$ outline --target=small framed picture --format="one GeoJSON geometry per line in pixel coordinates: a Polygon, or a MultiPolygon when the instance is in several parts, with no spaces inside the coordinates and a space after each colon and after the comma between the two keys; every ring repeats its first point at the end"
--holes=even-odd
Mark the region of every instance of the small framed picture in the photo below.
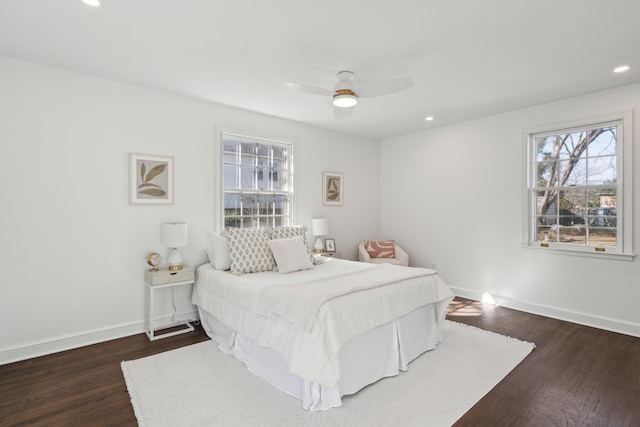
{"type": "Polygon", "coordinates": [[[335,239],[331,238],[326,238],[325,240],[324,238],[325,247],[325,251],[329,253],[335,253],[336,251],[335,239]]]}
{"type": "Polygon", "coordinates": [[[173,184],[174,166],[174,157],[134,153],[129,153],[129,182],[130,204],[173,204],[174,200],[174,188],[173,184]]]}
{"type": "Polygon", "coordinates": [[[334,206],[343,206],[343,186],[344,178],[342,173],[332,172],[323,172],[323,205],[334,206]]]}

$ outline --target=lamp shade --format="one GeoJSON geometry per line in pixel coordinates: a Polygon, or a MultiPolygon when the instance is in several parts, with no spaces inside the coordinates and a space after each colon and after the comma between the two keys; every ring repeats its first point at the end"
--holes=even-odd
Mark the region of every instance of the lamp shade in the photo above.
{"type": "Polygon", "coordinates": [[[162,243],[165,247],[174,248],[182,247],[187,246],[187,240],[188,234],[187,223],[183,222],[173,222],[162,224],[162,243]]]}
{"type": "Polygon", "coordinates": [[[329,234],[329,226],[328,219],[322,218],[320,219],[312,219],[312,232],[313,236],[324,236],[329,234]]]}

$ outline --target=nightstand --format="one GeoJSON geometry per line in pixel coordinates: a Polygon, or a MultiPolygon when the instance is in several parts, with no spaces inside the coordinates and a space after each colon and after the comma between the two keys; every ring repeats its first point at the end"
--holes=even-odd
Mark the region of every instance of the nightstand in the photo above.
{"type": "Polygon", "coordinates": [[[327,257],[337,258],[341,258],[341,252],[324,252],[322,253],[315,253],[315,255],[327,257]]]}
{"type": "Polygon", "coordinates": [[[159,289],[194,284],[195,276],[195,269],[191,267],[184,267],[183,269],[175,271],[170,271],[167,269],[160,269],[156,271],[145,271],[145,278],[146,286],[149,292],[146,333],[150,341],[194,331],[194,327],[187,321],[182,322],[169,327],[178,326],[184,326],[184,328],[162,334],[155,334],[154,323],[154,292],[159,289]]]}

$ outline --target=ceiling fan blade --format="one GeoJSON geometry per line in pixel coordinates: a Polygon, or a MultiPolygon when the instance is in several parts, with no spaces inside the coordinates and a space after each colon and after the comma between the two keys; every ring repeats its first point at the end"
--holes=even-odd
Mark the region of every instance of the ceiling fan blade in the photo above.
{"type": "Polygon", "coordinates": [[[414,86],[414,80],[410,77],[403,77],[405,78],[400,78],[376,82],[365,85],[356,89],[357,96],[360,98],[364,98],[382,96],[402,91],[410,88],[414,86]]]}
{"type": "Polygon", "coordinates": [[[334,107],[334,118],[339,120],[349,118],[353,113],[355,109],[355,106],[346,108],[342,107],[334,107]]]}
{"type": "Polygon", "coordinates": [[[305,92],[318,95],[329,96],[333,96],[334,93],[331,90],[309,85],[293,82],[284,82],[283,85],[289,89],[294,90],[305,92]]]}

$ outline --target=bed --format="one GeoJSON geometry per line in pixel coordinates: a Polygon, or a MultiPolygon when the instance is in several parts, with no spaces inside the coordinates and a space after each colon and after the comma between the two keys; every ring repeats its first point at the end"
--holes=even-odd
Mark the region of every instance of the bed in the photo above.
{"type": "Polygon", "coordinates": [[[370,264],[329,258],[311,268],[284,274],[274,271],[261,271],[248,274],[235,274],[216,267],[213,261],[198,268],[192,301],[198,308],[202,324],[207,334],[218,343],[221,350],[233,355],[245,364],[249,370],[277,388],[301,400],[304,410],[317,411],[342,406],[342,396],[352,394],[382,378],[397,375],[414,359],[426,351],[434,349],[441,340],[440,327],[453,294],[435,271],[428,269],[370,264]]]}

